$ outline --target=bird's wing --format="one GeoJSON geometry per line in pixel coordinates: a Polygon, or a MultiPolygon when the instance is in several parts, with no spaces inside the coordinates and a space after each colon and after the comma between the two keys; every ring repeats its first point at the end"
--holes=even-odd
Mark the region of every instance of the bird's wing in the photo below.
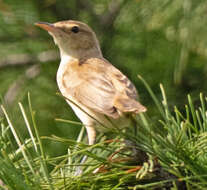
{"type": "MultiPolygon", "coordinates": [[[[137,95],[136,90],[133,84],[129,80],[126,76],[125,76],[117,69],[105,60],[94,58],[86,61],[77,67],[72,70],[73,74],[76,73],[75,75],[80,82],[76,85],[72,85],[68,86],[69,91],[72,96],[80,103],[93,110],[104,114],[114,118],[118,118],[121,111],[122,112],[140,112],[144,110],[142,105],[134,99],[138,96],[137,95]]],[[[65,83],[67,87],[67,82],[70,78],[65,77],[65,83]]],[[[68,84],[72,84],[70,81],[68,84]]]]}
{"type": "Polygon", "coordinates": [[[136,112],[134,113],[145,112],[146,110],[146,108],[141,104],[137,101],[138,96],[137,91],[135,87],[131,81],[122,73],[116,68],[112,65],[110,63],[110,72],[108,72],[115,88],[116,88],[116,95],[115,95],[113,104],[116,109],[122,112],[136,112]]]}

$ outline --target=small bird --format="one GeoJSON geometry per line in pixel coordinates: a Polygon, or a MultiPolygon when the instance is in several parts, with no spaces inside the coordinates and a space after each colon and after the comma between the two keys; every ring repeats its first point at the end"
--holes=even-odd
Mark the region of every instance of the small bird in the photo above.
{"type": "Polygon", "coordinates": [[[69,20],[67,21],[62,21],[52,24],[45,22],[41,22],[35,23],[35,25],[47,31],[53,37],[55,44],[59,46],[61,60],[57,74],[57,83],[60,91],[77,116],[85,126],[87,131],[89,145],[94,144],[96,139],[96,131],[105,131],[110,129],[115,126],[122,128],[129,126],[130,120],[127,116],[128,114],[144,112],[147,110],[142,104],[137,101],[137,92],[135,87],[131,81],[108,61],[103,57],[97,37],[91,28],[87,24],[77,21],[69,20]]]}

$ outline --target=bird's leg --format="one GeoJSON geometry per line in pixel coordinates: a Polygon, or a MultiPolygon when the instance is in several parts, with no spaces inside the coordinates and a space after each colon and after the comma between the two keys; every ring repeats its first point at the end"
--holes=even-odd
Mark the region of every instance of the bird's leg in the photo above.
{"type": "MultiPolygon", "coordinates": [[[[89,145],[93,145],[95,143],[96,137],[96,132],[94,128],[90,125],[85,125],[88,137],[88,143],[89,145]]],[[[75,176],[78,176],[82,174],[82,170],[81,166],[78,166],[75,172],[75,176]]],[[[86,154],[82,159],[80,163],[81,165],[85,163],[87,159],[87,158],[86,154]]]]}
{"type": "MultiPolygon", "coordinates": [[[[88,144],[91,145],[95,144],[96,138],[96,132],[94,128],[89,126],[86,126],[87,133],[88,137],[88,144]]],[[[85,155],[81,161],[81,165],[82,164],[87,160],[87,156],[85,155]]]]}
{"type": "Polygon", "coordinates": [[[88,143],[89,145],[93,145],[95,143],[96,137],[96,132],[94,128],[95,127],[90,126],[86,126],[87,133],[88,137],[88,143]]]}

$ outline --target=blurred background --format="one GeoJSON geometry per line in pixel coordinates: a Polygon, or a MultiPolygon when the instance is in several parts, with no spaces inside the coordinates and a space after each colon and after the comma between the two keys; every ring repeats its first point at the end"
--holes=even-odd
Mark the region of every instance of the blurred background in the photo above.
{"type": "MultiPolygon", "coordinates": [[[[19,110],[18,101],[22,102],[29,116],[27,95],[30,91],[33,108],[36,112],[37,125],[41,135],[54,135],[70,138],[76,138],[81,127],[73,125],[55,121],[55,118],[78,120],[63,98],[57,95],[58,90],[56,82],[56,72],[60,61],[58,49],[54,44],[52,37],[46,32],[34,26],[34,23],[39,21],[54,22],[71,19],[75,20],[79,20],[88,24],[94,29],[100,41],[104,57],[106,58],[130,78],[136,86],[139,92],[141,101],[148,109],[148,113],[150,117],[156,117],[157,111],[150,97],[141,82],[136,75],[141,75],[149,84],[158,97],[161,97],[159,87],[160,82],[164,85],[168,99],[169,104],[172,110],[175,105],[182,109],[186,102],[186,95],[190,92],[195,102],[199,99],[199,92],[205,93],[207,89],[205,82],[207,78],[207,68],[206,64],[207,52],[207,0],[199,0],[195,1],[191,0],[130,0],[107,0],[103,1],[97,0],[25,0],[18,1],[14,0],[0,0],[0,91],[1,103],[5,105],[14,124],[23,137],[27,136],[24,122],[19,110]]],[[[44,142],[49,154],[60,154],[67,148],[55,142],[44,142]],[[50,150],[55,148],[55,152],[50,150]]]]}

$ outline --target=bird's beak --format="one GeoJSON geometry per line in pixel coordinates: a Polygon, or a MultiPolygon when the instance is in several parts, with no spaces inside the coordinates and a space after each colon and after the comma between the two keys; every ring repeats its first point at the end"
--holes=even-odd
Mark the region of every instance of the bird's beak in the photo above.
{"type": "Polygon", "coordinates": [[[35,24],[35,25],[49,32],[51,32],[55,30],[55,26],[52,24],[45,22],[38,22],[36,23],[35,24]]]}

